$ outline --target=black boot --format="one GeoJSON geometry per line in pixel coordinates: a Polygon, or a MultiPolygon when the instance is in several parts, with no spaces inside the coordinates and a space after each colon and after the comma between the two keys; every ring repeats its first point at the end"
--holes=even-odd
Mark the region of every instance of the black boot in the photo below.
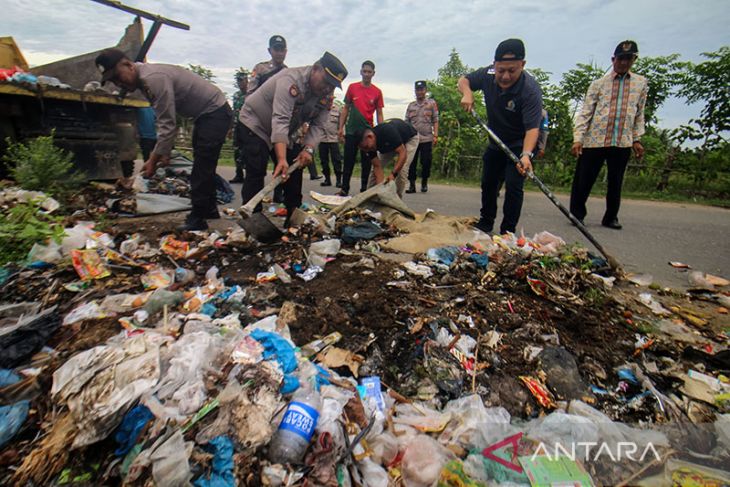
{"type": "Polygon", "coordinates": [[[336,178],[336,182],[335,186],[338,188],[341,188],[342,186],[342,179],[341,175],[337,175],[336,178]]]}
{"type": "Polygon", "coordinates": [[[327,176],[326,175],[324,181],[320,183],[320,186],[325,187],[332,186],[332,184],[330,178],[327,176]]]}
{"type": "Polygon", "coordinates": [[[409,187],[405,192],[409,194],[417,193],[416,192],[415,181],[411,181],[413,180],[409,181],[409,187]]]}
{"type": "Polygon", "coordinates": [[[194,214],[190,213],[186,218],[184,223],[176,228],[179,231],[200,231],[209,229],[207,223],[205,219],[194,214]]]}
{"type": "Polygon", "coordinates": [[[421,192],[424,193],[428,191],[428,189],[427,180],[423,179],[425,180],[422,180],[421,188],[421,192]]]}

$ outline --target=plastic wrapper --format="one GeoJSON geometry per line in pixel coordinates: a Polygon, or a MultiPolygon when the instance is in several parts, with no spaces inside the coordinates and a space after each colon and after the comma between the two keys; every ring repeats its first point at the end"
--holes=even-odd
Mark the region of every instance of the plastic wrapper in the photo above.
{"type": "Polygon", "coordinates": [[[85,250],[77,250],[75,249],[70,251],[73,266],[80,278],[85,281],[89,280],[105,278],[111,275],[111,273],[102,261],[98,253],[95,249],[85,250]]]}
{"type": "Polygon", "coordinates": [[[174,280],[174,274],[173,272],[163,268],[155,268],[141,276],[141,281],[145,289],[157,289],[166,288],[173,284],[174,280]]]}
{"type": "Polygon", "coordinates": [[[171,235],[167,235],[160,240],[160,249],[166,254],[176,259],[184,259],[190,249],[190,245],[188,242],[177,240],[171,235]]]}

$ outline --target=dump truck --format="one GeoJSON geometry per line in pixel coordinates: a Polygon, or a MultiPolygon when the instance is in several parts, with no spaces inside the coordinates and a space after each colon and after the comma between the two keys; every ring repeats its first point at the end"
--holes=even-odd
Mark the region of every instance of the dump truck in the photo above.
{"type": "MultiPolygon", "coordinates": [[[[101,75],[93,62],[100,50],[31,68],[13,37],[0,37],[0,69],[13,70],[29,73],[38,78],[38,82],[25,81],[23,76],[0,82],[0,160],[7,149],[8,141],[21,141],[53,132],[56,145],[71,152],[77,167],[88,179],[105,180],[116,179],[122,175],[120,162],[136,159],[138,152],[136,122],[138,109],[149,106],[149,102],[137,94],[131,96],[119,91],[111,84],[100,86],[101,75]]],[[[116,47],[122,50],[132,59],[142,61],[161,26],[166,25],[187,30],[190,26],[124,5],[114,0],[94,0],[98,3],[136,15],[133,23],[129,25],[116,47]],[[152,20],[153,24],[144,40],[141,18],[152,20]]],[[[0,163],[0,176],[7,176],[7,168],[0,163]]]]}

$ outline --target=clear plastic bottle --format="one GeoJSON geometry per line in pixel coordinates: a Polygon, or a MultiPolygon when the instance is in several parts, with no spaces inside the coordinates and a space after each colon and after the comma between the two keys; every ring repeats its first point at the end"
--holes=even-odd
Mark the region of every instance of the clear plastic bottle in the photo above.
{"type": "Polygon", "coordinates": [[[300,464],[303,460],[316,427],[321,407],[321,399],[319,393],[308,383],[295,392],[285,412],[281,422],[269,445],[268,459],[273,463],[286,464],[300,464]]]}

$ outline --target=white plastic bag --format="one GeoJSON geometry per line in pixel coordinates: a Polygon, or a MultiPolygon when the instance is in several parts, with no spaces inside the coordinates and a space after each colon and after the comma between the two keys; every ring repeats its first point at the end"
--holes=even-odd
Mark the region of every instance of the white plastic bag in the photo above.
{"type": "Polygon", "coordinates": [[[340,239],[329,239],[316,242],[311,244],[308,250],[309,257],[307,263],[308,267],[317,266],[323,268],[325,267],[327,261],[327,257],[335,255],[339,252],[341,245],[340,239]]]}

